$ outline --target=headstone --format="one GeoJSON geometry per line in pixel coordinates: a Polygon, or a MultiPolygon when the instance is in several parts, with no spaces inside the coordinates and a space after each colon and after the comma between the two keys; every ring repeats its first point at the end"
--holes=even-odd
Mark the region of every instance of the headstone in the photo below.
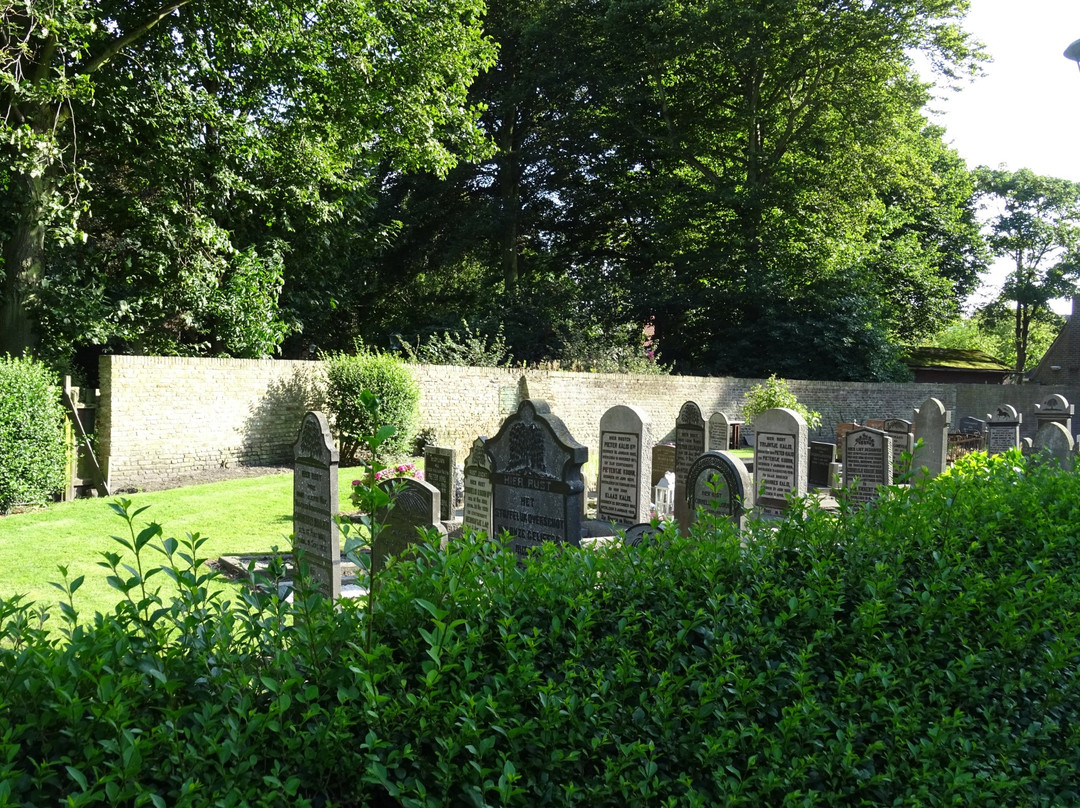
{"type": "Polygon", "coordinates": [[[808,455],[808,429],[805,421],[796,411],[786,408],[774,408],[757,415],[754,420],[756,432],[754,463],[754,487],[757,505],[765,517],[779,517],[787,509],[787,495],[805,496],[807,492],[808,455]]]}
{"type": "Polygon", "coordinates": [[[597,481],[597,519],[625,524],[641,523],[648,519],[652,493],[651,476],[651,418],[642,410],[634,406],[618,405],[611,408],[601,417],[599,443],[600,454],[597,481]]]}
{"type": "Polygon", "coordinates": [[[839,459],[844,459],[842,455],[845,436],[852,431],[859,428],[859,424],[852,422],[845,422],[837,424],[836,433],[836,444],[839,459]]]}
{"type": "Polygon", "coordinates": [[[322,412],[310,411],[303,418],[294,448],[294,486],[293,511],[294,549],[302,552],[309,574],[325,597],[336,599],[341,595],[340,532],[334,518],[338,513],[338,450],[334,444],[326,417],[322,412]]]}
{"type": "Polygon", "coordinates": [[[885,431],[885,419],[865,419],[863,426],[881,431],[885,431]]]}
{"type": "Polygon", "coordinates": [[[987,428],[987,422],[972,416],[966,416],[959,421],[959,429],[962,434],[969,435],[985,435],[987,428]]]}
{"type": "Polygon", "coordinates": [[[715,412],[710,417],[708,423],[708,449],[712,451],[725,451],[731,448],[731,440],[732,426],[731,421],[724,412],[715,412]]]}
{"type": "Polygon", "coordinates": [[[1037,432],[1032,443],[1032,454],[1047,456],[1056,461],[1064,471],[1072,471],[1074,461],[1073,454],[1075,446],[1073,437],[1062,423],[1055,421],[1051,421],[1044,424],[1037,432]]]}
{"type": "Polygon", "coordinates": [[[943,404],[937,398],[928,398],[918,409],[914,410],[915,441],[923,444],[913,450],[912,469],[917,478],[928,478],[940,475],[946,469],[948,445],[948,415],[943,404]]]}
{"type": "Polygon", "coordinates": [[[441,509],[440,516],[441,520],[448,521],[452,520],[455,514],[456,464],[456,453],[454,449],[438,447],[427,447],[424,451],[424,479],[438,490],[440,494],[441,509]]]}
{"type": "Polygon", "coordinates": [[[498,432],[486,442],[485,448],[492,462],[493,535],[509,534],[511,546],[519,555],[525,556],[530,549],[548,541],[580,545],[584,490],[581,467],[588,460],[588,449],[573,438],[562,421],[552,413],[544,400],[525,399],[520,403],[516,413],[505,419],[498,432]]]}
{"type": "Polygon", "coordinates": [[[808,485],[822,487],[831,487],[830,470],[835,461],[837,444],[814,441],[809,443],[808,485]]]}
{"type": "Polygon", "coordinates": [[[1001,405],[992,413],[988,414],[986,423],[987,429],[987,454],[992,455],[1003,453],[1020,445],[1020,439],[1019,434],[1022,417],[1012,405],[1001,405]]]}
{"type": "Polygon", "coordinates": [[[904,474],[909,470],[910,459],[906,464],[903,459],[904,453],[911,454],[914,448],[914,436],[912,432],[913,422],[903,419],[894,418],[885,420],[884,430],[892,440],[892,461],[894,474],[904,474]]]}
{"type": "Polygon", "coordinates": [[[624,544],[628,546],[636,547],[648,542],[662,533],[662,529],[650,523],[639,523],[626,528],[624,544]]]}
{"type": "Polygon", "coordinates": [[[705,423],[698,405],[690,400],[683,404],[676,421],[675,492],[675,518],[681,529],[685,530],[689,528],[693,516],[688,508],[686,495],[687,477],[690,465],[706,450],[705,423]]]}
{"type": "Polygon", "coordinates": [[[1072,435],[1072,418],[1075,407],[1068,402],[1064,397],[1058,394],[1047,396],[1041,405],[1035,405],[1037,433],[1047,423],[1061,423],[1065,428],[1068,434],[1072,435]]]}
{"type": "Polygon", "coordinates": [[[491,461],[485,450],[486,439],[481,437],[476,439],[465,461],[463,474],[464,478],[463,523],[476,531],[492,536],[492,503],[491,461]]]}
{"type": "Polygon", "coordinates": [[[740,531],[745,525],[745,512],[753,506],[753,494],[751,478],[744,464],[733,454],[725,450],[705,452],[696,459],[688,471],[687,494],[689,512],[695,516],[699,507],[705,513],[716,517],[729,519],[740,531]]]}
{"type": "Polygon", "coordinates": [[[876,499],[878,486],[892,484],[893,476],[893,440],[886,431],[865,427],[847,434],[845,441],[844,487],[853,502],[868,503],[876,499]]]}
{"type": "Polygon", "coordinates": [[[433,529],[441,535],[447,533],[441,524],[441,495],[438,489],[426,481],[413,478],[391,478],[378,484],[392,496],[392,505],[379,511],[375,514],[375,521],[381,526],[372,547],[372,571],[376,573],[382,569],[390,557],[401,555],[411,546],[420,542],[423,534],[433,529]]]}

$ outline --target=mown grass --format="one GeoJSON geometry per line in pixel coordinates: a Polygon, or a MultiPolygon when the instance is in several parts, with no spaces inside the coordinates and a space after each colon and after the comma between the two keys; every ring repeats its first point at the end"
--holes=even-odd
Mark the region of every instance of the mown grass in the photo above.
{"type": "MultiPolygon", "coordinates": [[[[49,582],[62,580],[58,565],[66,566],[69,578],[86,577],[74,600],[82,620],[90,620],[95,612],[111,612],[121,595],[106,584],[106,570],[98,566],[104,551],[122,551],[111,535],[130,537],[126,523],[107,505],[112,499],[87,499],[57,504],[41,509],[0,517],[0,597],[18,594],[41,605],[53,605],[63,595],[49,582]]],[[[121,495],[133,503],[133,508],[147,507],[136,519],[136,531],[155,521],[162,526],[165,536],[181,537],[196,532],[208,538],[201,554],[211,559],[226,555],[270,552],[275,547],[288,551],[292,529],[292,474],[274,474],[155,492],[121,495]]],[[[339,506],[348,511],[353,469],[339,471],[339,506]]],[[[168,599],[171,581],[163,574],[150,579],[168,599]]]]}

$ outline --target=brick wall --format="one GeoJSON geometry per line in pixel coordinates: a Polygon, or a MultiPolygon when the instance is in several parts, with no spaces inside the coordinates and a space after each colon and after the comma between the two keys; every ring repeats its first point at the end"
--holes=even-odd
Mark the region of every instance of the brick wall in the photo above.
{"type": "MultiPolygon", "coordinates": [[[[322,369],[318,362],[106,356],[101,359],[101,404],[97,441],[110,485],[119,490],[167,481],[191,472],[231,465],[274,464],[291,460],[291,447],[304,411],[317,405],[322,369]]],[[[506,416],[526,397],[545,399],[578,441],[590,447],[590,457],[595,458],[600,416],[612,405],[633,403],[652,416],[654,438],[660,443],[672,433],[678,410],[687,399],[698,403],[706,420],[716,410],[740,418],[743,394],[762,380],[752,379],[589,374],[514,369],[413,366],[420,389],[421,428],[435,428],[441,445],[455,448],[463,459],[477,435],[493,435],[506,416]]],[[[913,409],[933,395],[954,412],[955,422],[966,415],[982,418],[999,404],[1011,404],[1024,414],[1023,436],[1034,434],[1034,405],[1055,392],[1080,403],[1080,387],[940,384],[882,384],[793,380],[789,384],[801,402],[823,414],[823,425],[810,439],[833,439],[837,422],[894,417],[913,420],[913,409]]]]}

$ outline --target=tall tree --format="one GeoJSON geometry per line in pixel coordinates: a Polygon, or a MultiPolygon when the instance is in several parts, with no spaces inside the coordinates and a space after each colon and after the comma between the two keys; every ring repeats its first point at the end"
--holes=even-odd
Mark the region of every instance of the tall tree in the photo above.
{"type": "Polygon", "coordinates": [[[1027,168],[1014,171],[979,167],[976,172],[979,189],[989,210],[997,211],[988,222],[988,243],[994,255],[1011,260],[1012,268],[997,299],[989,305],[987,313],[993,317],[1008,317],[1012,320],[1017,372],[1021,377],[1028,367],[1029,342],[1033,323],[1049,314],[1049,301],[1071,295],[1080,272],[1080,184],[1062,179],[1037,175],[1027,168]]]}

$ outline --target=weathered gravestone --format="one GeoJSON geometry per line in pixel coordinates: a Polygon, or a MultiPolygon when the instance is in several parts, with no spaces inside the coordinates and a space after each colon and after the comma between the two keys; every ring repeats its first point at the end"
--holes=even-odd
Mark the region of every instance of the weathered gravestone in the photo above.
{"type": "Polygon", "coordinates": [[[850,433],[845,437],[844,486],[851,501],[863,503],[872,502],[876,497],[877,486],[893,484],[893,452],[892,439],[885,431],[868,428],[861,428],[850,433]]]}
{"type": "Polygon", "coordinates": [[[884,430],[892,440],[892,462],[894,475],[906,473],[909,469],[910,459],[905,463],[903,457],[904,453],[911,454],[914,448],[914,436],[912,432],[913,422],[903,419],[893,418],[885,420],[884,430]]]}
{"type": "Polygon", "coordinates": [[[438,447],[427,447],[424,451],[424,479],[439,491],[441,504],[440,518],[444,521],[449,521],[453,519],[455,514],[456,464],[456,453],[454,449],[438,447]]]}
{"type": "Polygon", "coordinates": [[[708,420],[708,443],[707,448],[712,451],[725,451],[730,448],[732,427],[730,418],[723,412],[714,412],[708,420]]]}
{"type": "Polygon", "coordinates": [[[809,485],[820,487],[830,487],[833,482],[831,476],[835,462],[837,445],[832,443],[814,441],[809,443],[808,481],[809,485]]]}
{"type": "Polygon", "coordinates": [[[688,529],[691,523],[692,515],[688,508],[686,495],[687,477],[690,466],[698,456],[706,450],[705,423],[698,405],[690,400],[683,404],[676,421],[675,492],[675,518],[682,531],[688,529]]]}
{"type": "Polygon", "coordinates": [[[375,521],[381,526],[372,547],[371,570],[376,573],[383,568],[390,557],[402,555],[412,546],[422,541],[423,536],[433,530],[441,537],[447,534],[441,523],[441,495],[438,489],[425,481],[412,478],[394,478],[378,483],[392,498],[391,505],[376,512],[375,521]]]}
{"type": "Polygon", "coordinates": [[[652,540],[657,536],[662,534],[662,529],[650,523],[638,523],[625,529],[625,534],[624,545],[634,547],[639,546],[652,540]]]}
{"type": "Polygon", "coordinates": [[[1020,438],[1019,434],[1022,417],[1012,405],[999,405],[993,413],[988,414],[986,423],[987,431],[986,445],[988,454],[992,455],[1003,453],[1020,445],[1020,438]]]}
{"type": "Polygon", "coordinates": [[[338,515],[338,451],[333,441],[325,414],[310,410],[303,418],[294,449],[294,485],[293,510],[294,550],[300,551],[309,574],[325,597],[336,599],[341,596],[341,570],[339,529],[333,518],[338,515]]]}
{"type": "Polygon", "coordinates": [[[625,524],[641,523],[648,519],[651,496],[651,418],[642,409],[627,405],[618,405],[606,411],[600,420],[599,450],[600,454],[597,481],[597,519],[625,524]]]}
{"type": "Polygon", "coordinates": [[[943,404],[937,398],[928,398],[914,413],[915,440],[922,443],[913,450],[912,468],[917,478],[928,478],[937,476],[944,472],[947,462],[949,416],[943,404]]]}
{"type": "Polygon", "coordinates": [[[729,519],[740,531],[745,525],[745,512],[753,507],[754,501],[751,478],[744,464],[733,454],[727,451],[709,451],[700,455],[689,468],[687,487],[688,508],[691,514],[696,515],[699,508],[707,515],[729,519]]]}
{"type": "Polygon", "coordinates": [[[844,439],[847,434],[856,429],[860,428],[859,424],[854,422],[844,422],[838,424],[836,430],[836,446],[839,459],[843,459],[843,454],[844,439]]]}
{"type": "Polygon", "coordinates": [[[969,435],[985,435],[987,430],[987,422],[972,416],[966,416],[960,419],[959,429],[962,434],[969,435]]]}
{"type": "Polygon", "coordinates": [[[492,462],[493,514],[493,535],[501,535],[504,530],[510,535],[512,548],[521,555],[545,541],[564,542],[580,546],[584,490],[581,468],[588,458],[588,448],[575,441],[560,418],[552,414],[546,402],[532,399],[521,402],[516,413],[508,417],[494,436],[488,439],[485,448],[492,462]]]}
{"type": "Polygon", "coordinates": [[[1074,413],[1075,406],[1070,404],[1064,397],[1058,394],[1054,394],[1047,397],[1041,405],[1035,405],[1036,423],[1036,432],[1040,431],[1046,423],[1061,423],[1068,434],[1072,435],[1072,417],[1074,413]]]}
{"type": "Polygon", "coordinates": [[[754,485],[757,506],[765,517],[774,518],[782,516],[787,507],[787,498],[790,494],[801,498],[807,494],[807,477],[808,429],[805,420],[796,411],[786,408],[773,408],[754,417],[755,432],[754,485]]]}
{"type": "Polygon", "coordinates": [[[1044,424],[1038,431],[1033,439],[1031,451],[1033,455],[1040,455],[1055,460],[1064,471],[1069,471],[1073,469],[1074,458],[1073,454],[1075,446],[1073,437],[1062,423],[1055,421],[1051,421],[1044,424]]]}
{"type": "Polygon", "coordinates": [[[485,450],[486,438],[481,437],[475,440],[464,465],[464,482],[463,523],[474,530],[492,536],[492,510],[493,504],[491,474],[492,470],[491,461],[485,450]]]}

